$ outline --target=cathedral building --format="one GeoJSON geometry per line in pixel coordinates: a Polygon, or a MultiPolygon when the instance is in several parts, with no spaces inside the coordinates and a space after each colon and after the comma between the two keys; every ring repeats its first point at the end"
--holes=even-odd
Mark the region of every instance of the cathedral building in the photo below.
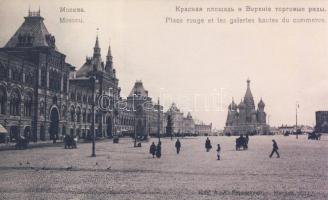
{"type": "Polygon", "coordinates": [[[250,80],[247,80],[247,86],[246,93],[244,97],[238,105],[232,99],[232,101],[228,108],[228,114],[226,122],[226,125],[224,129],[224,135],[235,135],[248,134],[252,135],[259,134],[269,134],[269,127],[266,123],[266,114],[264,110],[265,105],[262,99],[260,100],[256,110],[254,99],[250,87],[250,80]]]}

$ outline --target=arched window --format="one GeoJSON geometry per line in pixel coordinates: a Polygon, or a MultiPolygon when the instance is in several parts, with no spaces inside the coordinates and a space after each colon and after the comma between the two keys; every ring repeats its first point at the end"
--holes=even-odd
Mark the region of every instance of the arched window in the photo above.
{"type": "Polygon", "coordinates": [[[33,95],[29,94],[25,96],[24,101],[24,113],[26,117],[31,117],[32,111],[32,96],[33,95]]]}
{"type": "Polygon", "coordinates": [[[70,110],[70,121],[73,122],[75,121],[75,110],[73,106],[72,106],[70,110]]]}
{"type": "Polygon", "coordinates": [[[75,93],[73,92],[71,92],[70,97],[71,100],[74,101],[75,101],[75,93]]]}
{"type": "Polygon", "coordinates": [[[41,86],[46,87],[47,87],[47,74],[46,69],[42,68],[41,71],[41,86]]]}
{"type": "Polygon", "coordinates": [[[97,111],[96,116],[96,123],[101,123],[102,121],[102,116],[100,111],[97,111]]]}
{"type": "Polygon", "coordinates": [[[6,114],[6,107],[7,99],[7,95],[6,91],[4,87],[0,87],[0,114],[6,114]]]}
{"type": "Polygon", "coordinates": [[[19,92],[17,90],[13,90],[10,97],[10,115],[16,116],[20,115],[20,106],[21,100],[19,92]]]}
{"type": "Polygon", "coordinates": [[[6,68],[0,61],[0,80],[4,80],[8,78],[8,68],[6,68]]]}
{"type": "Polygon", "coordinates": [[[81,102],[82,101],[82,97],[81,93],[77,93],[77,102],[81,102]]]}
{"type": "Polygon", "coordinates": [[[92,97],[93,96],[89,96],[88,99],[88,104],[91,105],[92,105],[93,102],[92,97]]]}
{"type": "Polygon", "coordinates": [[[82,119],[83,123],[87,122],[86,121],[86,110],[85,109],[83,110],[82,119]]]}
{"type": "Polygon", "coordinates": [[[21,82],[22,74],[20,70],[16,68],[13,68],[12,71],[12,80],[17,82],[21,82]]]}
{"type": "Polygon", "coordinates": [[[87,122],[90,123],[91,123],[92,119],[92,113],[90,109],[88,111],[87,118],[87,122]]]}
{"type": "Polygon", "coordinates": [[[25,77],[25,81],[28,86],[33,86],[34,78],[33,77],[33,73],[31,72],[26,72],[25,77]]]}
{"type": "Polygon", "coordinates": [[[81,122],[81,110],[78,106],[77,111],[77,122],[81,122]]]}
{"type": "Polygon", "coordinates": [[[43,116],[44,116],[45,112],[45,104],[43,100],[41,100],[40,105],[40,115],[43,116]]]}
{"type": "Polygon", "coordinates": [[[66,116],[67,112],[66,114],[67,110],[67,109],[65,105],[63,105],[62,108],[62,115],[63,119],[66,119],[66,116]]]}
{"type": "Polygon", "coordinates": [[[66,94],[67,90],[68,80],[68,76],[65,74],[63,77],[63,90],[66,94]]]}

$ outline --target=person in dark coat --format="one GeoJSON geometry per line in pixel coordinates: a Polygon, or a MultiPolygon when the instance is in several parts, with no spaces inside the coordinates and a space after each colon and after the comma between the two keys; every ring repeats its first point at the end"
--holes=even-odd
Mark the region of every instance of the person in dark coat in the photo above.
{"type": "Polygon", "coordinates": [[[175,144],[176,149],[177,153],[178,154],[179,154],[181,146],[181,144],[179,140],[178,138],[175,144]]]}
{"type": "Polygon", "coordinates": [[[273,144],[273,149],[269,157],[271,158],[275,152],[277,154],[277,158],[280,158],[280,156],[278,152],[278,148],[279,149],[277,144],[275,140],[272,140],[273,144]]]}
{"type": "Polygon", "coordinates": [[[158,144],[156,148],[156,157],[159,158],[161,157],[161,142],[158,142],[158,144]]]}
{"type": "Polygon", "coordinates": [[[152,154],[153,158],[155,157],[156,151],[156,146],[154,142],[153,142],[150,147],[150,149],[149,153],[152,154]]]}
{"type": "Polygon", "coordinates": [[[220,160],[220,156],[221,148],[219,143],[217,146],[217,151],[216,149],[217,153],[217,160],[220,160]]]}
{"type": "Polygon", "coordinates": [[[212,147],[211,142],[207,136],[207,138],[205,144],[206,151],[209,152],[212,147]]]}

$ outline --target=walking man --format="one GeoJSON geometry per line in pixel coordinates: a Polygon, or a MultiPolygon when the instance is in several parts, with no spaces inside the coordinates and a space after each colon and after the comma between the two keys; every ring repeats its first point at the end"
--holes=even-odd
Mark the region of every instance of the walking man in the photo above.
{"type": "Polygon", "coordinates": [[[205,144],[206,151],[209,152],[212,147],[211,142],[207,136],[207,138],[205,144]]]}
{"type": "Polygon", "coordinates": [[[181,146],[181,144],[179,140],[178,138],[175,144],[176,149],[177,153],[178,154],[179,154],[181,146]]]}
{"type": "Polygon", "coordinates": [[[154,142],[153,142],[150,147],[150,149],[149,153],[152,154],[153,158],[155,157],[156,150],[156,146],[154,142]]]}
{"type": "Polygon", "coordinates": [[[217,146],[217,160],[220,160],[220,154],[221,148],[219,143],[217,146]]]}
{"type": "Polygon", "coordinates": [[[278,146],[275,140],[272,140],[273,144],[273,149],[269,157],[271,158],[275,152],[277,154],[277,158],[280,158],[280,156],[278,152],[278,146]]]}

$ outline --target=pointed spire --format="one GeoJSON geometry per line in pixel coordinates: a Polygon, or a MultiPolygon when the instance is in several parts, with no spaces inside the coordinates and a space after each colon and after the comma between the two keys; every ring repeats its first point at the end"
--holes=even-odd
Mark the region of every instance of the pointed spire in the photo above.
{"type": "Polygon", "coordinates": [[[112,63],[112,59],[111,48],[109,44],[107,55],[106,57],[106,61],[112,63]]]}
{"type": "Polygon", "coordinates": [[[247,88],[250,88],[250,79],[248,77],[247,82],[247,88]]]}
{"type": "Polygon", "coordinates": [[[98,33],[96,37],[95,47],[93,48],[99,48],[99,44],[98,35],[98,33]]]}
{"type": "MultiPolygon", "coordinates": [[[[97,33],[96,40],[94,48],[93,58],[95,59],[99,59],[97,60],[101,61],[101,49],[99,45],[98,32],[99,29],[97,27],[97,33]]],[[[101,63],[100,61],[99,63],[101,63]]]]}

